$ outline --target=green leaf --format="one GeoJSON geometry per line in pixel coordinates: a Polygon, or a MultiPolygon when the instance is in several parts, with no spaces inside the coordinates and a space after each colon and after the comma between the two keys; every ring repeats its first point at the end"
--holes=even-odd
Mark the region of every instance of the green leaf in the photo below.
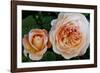
{"type": "Polygon", "coordinates": [[[90,59],[90,48],[89,46],[86,52],[83,57],[83,59],[90,59]]]}
{"type": "Polygon", "coordinates": [[[56,59],[57,61],[62,60],[66,60],[60,55],[56,54],[56,59]]]}
{"type": "Polygon", "coordinates": [[[43,28],[49,31],[51,27],[51,21],[53,20],[53,16],[44,16],[42,19],[42,24],[43,22],[42,26],[43,28]]]}
{"type": "Polygon", "coordinates": [[[23,36],[28,33],[31,29],[41,28],[41,26],[37,25],[36,22],[35,17],[34,19],[32,15],[31,15],[29,16],[24,19],[23,18],[22,25],[22,36],[23,36]]]}
{"type": "Polygon", "coordinates": [[[42,61],[55,61],[56,59],[56,58],[55,54],[51,51],[47,51],[44,55],[42,59],[42,61]]]}
{"type": "Polygon", "coordinates": [[[22,57],[22,62],[31,62],[31,60],[23,54],[22,57]]]}
{"type": "Polygon", "coordinates": [[[90,21],[90,14],[88,13],[81,13],[88,19],[86,20],[90,21]]]}
{"type": "Polygon", "coordinates": [[[76,57],[74,57],[68,60],[80,60],[80,57],[78,56],[76,57]]]}

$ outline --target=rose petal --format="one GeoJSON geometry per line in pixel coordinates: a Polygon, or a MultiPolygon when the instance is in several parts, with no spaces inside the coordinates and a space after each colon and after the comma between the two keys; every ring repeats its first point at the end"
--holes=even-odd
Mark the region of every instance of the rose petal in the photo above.
{"type": "Polygon", "coordinates": [[[48,41],[49,37],[48,39],[49,35],[48,37],[48,31],[44,29],[43,30],[45,34],[44,39],[45,40],[44,43],[46,45],[48,41]]]}
{"type": "Polygon", "coordinates": [[[38,48],[33,45],[31,41],[32,41],[33,36],[38,33],[40,33],[40,30],[36,29],[32,29],[29,33],[29,42],[32,47],[36,49],[35,50],[39,51],[38,50],[38,48]]]}
{"type": "Polygon", "coordinates": [[[30,44],[28,40],[28,36],[26,34],[23,39],[23,45],[25,49],[29,52],[35,52],[36,51],[30,44]]]}
{"type": "Polygon", "coordinates": [[[60,54],[66,59],[70,59],[70,58],[78,56],[78,53],[73,54],[75,55],[70,55],[66,54],[62,53],[64,54],[60,54]]]}
{"type": "Polygon", "coordinates": [[[86,43],[85,37],[83,37],[83,40],[80,44],[80,45],[73,47],[73,50],[72,48],[66,49],[68,48],[64,49],[59,48],[59,44],[57,47],[57,48],[60,52],[60,53],[65,59],[68,59],[79,55],[80,51],[81,51],[81,54],[84,50],[88,49],[86,47],[82,52],[81,50],[83,49],[86,44],[85,41],[86,43]],[[68,57],[69,58],[67,58],[67,57],[68,57]]]}
{"type": "Polygon", "coordinates": [[[46,36],[45,39],[44,44],[47,45],[48,48],[51,48],[51,44],[50,39],[48,33],[48,31],[44,29],[42,30],[44,31],[46,36]]]}
{"type": "Polygon", "coordinates": [[[41,49],[43,49],[44,45],[46,45],[46,44],[48,40],[47,33],[46,34],[45,30],[37,29],[32,29],[29,33],[29,41],[31,45],[35,50],[39,51],[41,49]],[[41,46],[40,49],[38,47],[38,43],[37,45],[33,45],[31,41],[34,35],[38,35],[37,34],[43,35],[44,40],[42,44],[43,44],[42,48],[41,46]]]}
{"type": "Polygon", "coordinates": [[[79,56],[81,56],[85,54],[89,46],[90,42],[88,41],[90,41],[89,36],[86,41],[86,43],[84,47],[82,49],[79,54],[79,56]]]}
{"type": "MultiPolygon", "coordinates": [[[[49,33],[49,35],[50,41],[53,46],[53,51],[58,54],[60,54],[60,53],[57,49],[55,45],[55,39],[53,34],[55,33],[51,31],[53,31],[52,29],[49,33]]],[[[53,28],[53,27],[52,26],[52,28],[53,28]]]]}
{"type": "Polygon", "coordinates": [[[53,50],[55,53],[60,54],[59,50],[55,47],[57,46],[53,46],[53,50]]]}
{"type": "Polygon", "coordinates": [[[87,33],[87,29],[89,32],[88,28],[89,30],[89,23],[85,16],[83,14],[77,13],[64,13],[64,17],[66,17],[68,18],[64,21],[65,23],[71,21],[75,23],[75,24],[80,26],[81,31],[87,33]],[[84,27],[84,25],[85,25],[85,26],[84,27]]]}
{"type": "Polygon", "coordinates": [[[24,49],[24,52],[23,52],[26,57],[27,57],[28,52],[24,49]]]}
{"type": "Polygon", "coordinates": [[[53,46],[53,51],[58,54],[61,54],[65,59],[69,59],[76,56],[83,55],[86,51],[89,45],[89,23],[84,15],[79,13],[60,13],[58,16],[57,20],[56,18],[56,24],[55,22],[55,18],[54,21],[53,19],[51,23],[52,27],[51,30],[49,34],[50,36],[50,40],[53,46]],[[62,28],[60,27],[66,24],[67,26],[69,22],[73,23],[75,25],[80,27],[80,33],[81,31],[83,35],[84,34],[81,44],[78,46],[73,48],[71,52],[71,50],[67,50],[67,49],[68,48],[64,49],[59,48],[59,44],[56,45],[55,38],[56,34],[59,30],[59,28],[62,28]]]}
{"type": "Polygon", "coordinates": [[[53,19],[51,22],[51,26],[52,26],[57,23],[57,19],[53,19]]]}
{"type": "Polygon", "coordinates": [[[42,59],[43,55],[47,50],[47,47],[44,48],[44,49],[38,52],[34,53],[29,53],[29,55],[30,59],[34,60],[38,60],[42,59]]]}
{"type": "Polygon", "coordinates": [[[42,55],[40,56],[33,54],[29,54],[29,58],[32,60],[40,60],[42,57],[42,55]]]}

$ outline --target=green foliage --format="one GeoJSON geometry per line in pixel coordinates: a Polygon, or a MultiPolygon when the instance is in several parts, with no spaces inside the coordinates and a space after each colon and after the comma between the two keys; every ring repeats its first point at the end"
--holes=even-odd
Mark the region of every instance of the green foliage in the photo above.
{"type": "Polygon", "coordinates": [[[45,16],[45,18],[44,16],[42,20],[43,24],[42,27],[47,30],[49,31],[51,27],[51,25],[50,25],[53,18],[52,16],[45,16]]]}
{"type": "Polygon", "coordinates": [[[56,56],[54,52],[50,51],[47,51],[44,55],[42,59],[42,61],[55,61],[56,60],[56,56]]]}
{"type": "Polygon", "coordinates": [[[28,34],[28,33],[31,29],[40,28],[42,28],[40,26],[36,24],[36,22],[35,17],[34,19],[32,15],[28,16],[27,18],[23,19],[22,24],[22,36],[26,35],[24,34],[28,34]]]}
{"type": "Polygon", "coordinates": [[[90,14],[88,13],[81,13],[88,19],[86,20],[90,21],[90,14]]]}
{"type": "Polygon", "coordinates": [[[30,58],[25,56],[26,55],[22,54],[22,62],[31,62],[30,58]]]}

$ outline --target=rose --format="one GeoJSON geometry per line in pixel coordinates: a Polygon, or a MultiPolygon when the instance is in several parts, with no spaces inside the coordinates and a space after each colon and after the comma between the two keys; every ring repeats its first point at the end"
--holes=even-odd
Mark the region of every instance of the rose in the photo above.
{"type": "Polygon", "coordinates": [[[29,33],[28,35],[24,35],[23,40],[24,51],[24,55],[27,56],[27,52],[29,54],[29,58],[33,60],[38,60],[42,59],[43,55],[47,50],[48,47],[49,49],[50,45],[47,31],[43,29],[32,29],[29,33]]]}
{"type": "Polygon", "coordinates": [[[60,13],[58,16],[58,18],[53,20],[52,20],[51,24],[52,26],[49,36],[50,34],[50,40],[52,44],[53,48],[53,51],[58,54],[59,54],[65,58],[65,59],[69,59],[73,57],[80,56],[85,54],[87,49],[89,45],[89,23],[84,15],[79,13],[60,13]]]}

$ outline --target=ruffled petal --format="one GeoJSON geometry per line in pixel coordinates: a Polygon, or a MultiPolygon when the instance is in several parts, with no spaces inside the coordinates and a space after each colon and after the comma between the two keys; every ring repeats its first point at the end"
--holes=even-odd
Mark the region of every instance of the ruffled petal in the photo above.
{"type": "Polygon", "coordinates": [[[23,52],[26,57],[27,57],[28,52],[24,49],[24,51],[23,52]]]}
{"type": "Polygon", "coordinates": [[[77,13],[59,13],[58,18],[53,20],[52,21],[51,23],[52,27],[49,34],[51,43],[52,43],[53,47],[53,51],[58,54],[61,54],[65,59],[69,59],[76,56],[84,55],[89,45],[89,40],[90,42],[89,37],[89,23],[85,16],[83,14],[77,13]],[[75,47],[75,49],[73,46],[73,49],[68,51],[66,47],[66,49],[59,48],[59,44],[57,44],[56,40],[55,42],[56,34],[59,30],[59,28],[62,28],[60,27],[66,24],[67,26],[69,22],[73,23],[74,25],[79,26],[80,30],[81,33],[82,31],[82,35],[84,35],[80,45],[75,47]],[[72,50],[72,54],[71,52],[72,50]]]}
{"type": "Polygon", "coordinates": [[[26,34],[23,39],[23,45],[26,51],[27,50],[29,52],[35,52],[36,51],[30,44],[28,40],[28,36],[26,34]]]}
{"type": "Polygon", "coordinates": [[[57,23],[57,19],[53,19],[51,22],[51,26],[55,25],[57,23]]]}
{"type": "MultiPolygon", "coordinates": [[[[23,52],[25,56],[28,56],[27,54],[29,54],[29,57],[31,60],[39,60],[42,59],[43,55],[47,51],[47,47],[49,46],[47,44],[48,43],[48,34],[47,34],[48,32],[46,30],[43,29],[42,31],[41,29],[32,29],[29,33],[29,35],[25,35],[23,39],[23,46],[24,46],[24,51],[23,52]],[[36,41],[36,39],[37,37],[39,37],[39,34],[40,36],[44,36],[39,38],[43,38],[43,42],[42,44],[44,47],[40,47],[39,49],[38,46],[36,43],[38,43],[38,42],[33,42],[36,41]],[[34,40],[33,37],[35,34],[36,38],[34,40]],[[31,42],[31,41],[33,41],[31,42]],[[38,36],[37,35],[38,35],[38,36]]],[[[40,42],[41,42],[41,41],[40,42]]]]}
{"type": "Polygon", "coordinates": [[[34,54],[29,54],[29,58],[32,60],[38,60],[42,59],[42,54],[41,56],[34,54]]]}
{"type": "Polygon", "coordinates": [[[47,50],[47,47],[44,48],[44,49],[38,52],[34,53],[29,53],[29,58],[33,60],[38,60],[42,59],[43,55],[47,50]]]}

